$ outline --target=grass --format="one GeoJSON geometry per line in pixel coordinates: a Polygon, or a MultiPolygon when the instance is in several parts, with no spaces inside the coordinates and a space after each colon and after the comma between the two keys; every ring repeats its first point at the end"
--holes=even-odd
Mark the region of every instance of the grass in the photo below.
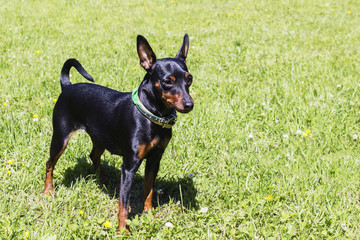
{"type": "MultiPolygon", "coordinates": [[[[122,238],[145,239],[358,239],[360,235],[360,137],[360,93],[359,89],[360,3],[350,0],[254,1],[246,0],[237,2],[221,1],[96,1],[89,0],[67,1],[0,1],[0,137],[0,239],[109,239],[122,238]],[[138,64],[136,49],[136,35],[141,34],[147,38],[158,58],[174,56],[180,47],[184,33],[190,34],[190,48],[187,64],[194,78],[191,93],[195,101],[195,108],[191,113],[179,116],[172,139],[163,157],[155,188],[164,194],[155,195],[156,208],[154,214],[142,214],[143,165],[136,177],[132,193],[131,236],[117,236],[117,203],[121,158],[107,153],[103,156],[105,170],[114,179],[111,185],[103,186],[97,181],[88,156],[91,149],[89,136],[80,131],[74,135],[56,167],[54,175],[56,198],[44,197],[42,193],[52,130],[51,121],[54,101],[60,93],[59,76],[63,62],[71,56],[78,59],[99,84],[122,91],[130,91],[138,86],[145,72],[138,64]],[[103,225],[107,220],[113,224],[108,228],[103,225]]],[[[85,82],[75,71],[71,73],[73,82],[85,82]]]]}

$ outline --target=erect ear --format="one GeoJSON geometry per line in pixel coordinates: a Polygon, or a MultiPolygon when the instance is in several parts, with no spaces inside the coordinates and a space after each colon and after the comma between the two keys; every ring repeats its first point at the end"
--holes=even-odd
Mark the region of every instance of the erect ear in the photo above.
{"type": "Polygon", "coordinates": [[[185,34],[183,39],[183,43],[180,49],[175,58],[179,58],[183,60],[185,63],[186,61],[186,59],[189,47],[189,38],[188,34],[185,34]]]}
{"type": "Polygon", "coordinates": [[[147,71],[150,71],[156,61],[156,56],[150,46],[146,39],[143,36],[139,35],[137,37],[137,50],[140,61],[140,65],[147,71]]]}

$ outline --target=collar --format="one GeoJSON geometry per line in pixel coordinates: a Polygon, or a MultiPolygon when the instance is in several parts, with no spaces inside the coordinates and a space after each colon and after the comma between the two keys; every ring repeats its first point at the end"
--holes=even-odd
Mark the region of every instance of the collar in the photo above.
{"type": "Polygon", "coordinates": [[[169,116],[165,117],[159,117],[153,114],[147,109],[145,107],[140,101],[138,94],[138,88],[135,88],[132,93],[132,100],[133,102],[136,106],[139,111],[147,118],[154,123],[163,127],[163,128],[167,128],[170,129],[176,123],[177,117],[176,111],[174,109],[173,111],[169,116]]]}

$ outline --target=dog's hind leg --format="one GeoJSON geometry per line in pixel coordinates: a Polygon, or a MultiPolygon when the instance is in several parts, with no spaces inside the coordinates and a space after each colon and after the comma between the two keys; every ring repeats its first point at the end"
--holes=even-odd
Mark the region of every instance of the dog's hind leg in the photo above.
{"type": "Polygon", "coordinates": [[[45,194],[54,195],[53,184],[53,171],[58,160],[62,154],[65,149],[70,138],[72,134],[76,129],[72,124],[67,124],[71,121],[66,121],[66,119],[62,119],[62,121],[54,122],[53,126],[54,128],[51,144],[50,151],[50,157],[46,164],[46,172],[45,185],[43,193],[45,194]]]}
{"type": "Polygon", "coordinates": [[[104,153],[105,149],[106,148],[101,147],[93,137],[91,137],[93,145],[92,152],[91,150],[90,156],[91,160],[92,160],[95,172],[98,174],[99,178],[102,183],[107,183],[108,181],[103,172],[101,166],[101,155],[104,153]]]}

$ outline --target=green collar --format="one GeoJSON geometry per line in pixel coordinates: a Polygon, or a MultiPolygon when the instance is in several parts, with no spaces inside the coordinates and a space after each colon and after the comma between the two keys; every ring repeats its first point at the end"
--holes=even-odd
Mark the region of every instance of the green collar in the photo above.
{"type": "Polygon", "coordinates": [[[140,101],[138,94],[138,88],[135,88],[132,93],[132,100],[134,104],[135,104],[137,108],[143,115],[154,123],[163,127],[164,128],[169,128],[169,129],[176,123],[177,117],[176,111],[174,109],[173,111],[169,116],[162,118],[163,117],[159,117],[153,114],[147,109],[145,107],[140,101]]]}

